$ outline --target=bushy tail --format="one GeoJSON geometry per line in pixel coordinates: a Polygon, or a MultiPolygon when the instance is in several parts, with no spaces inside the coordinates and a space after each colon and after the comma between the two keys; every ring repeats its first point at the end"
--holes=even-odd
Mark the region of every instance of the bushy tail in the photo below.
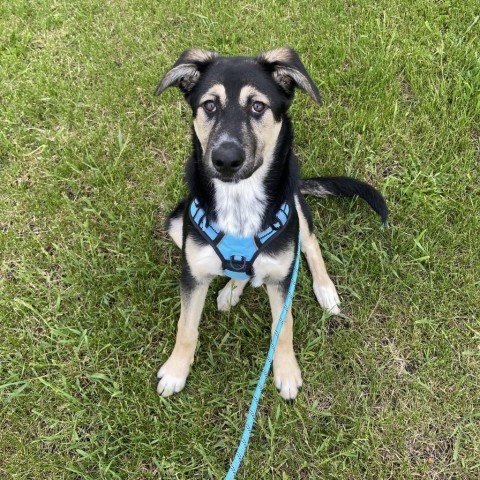
{"type": "Polygon", "coordinates": [[[313,195],[318,197],[335,196],[346,196],[348,197],[357,196],[363,199],[370,205],[373,210],[379,214],[383,223],[387,225],[388,209],[383,197],[374,187],[364,182],[348,177],[318,177],[316,178],[304,179],[300,181],[300,190],[302,194],[313,195]]]}

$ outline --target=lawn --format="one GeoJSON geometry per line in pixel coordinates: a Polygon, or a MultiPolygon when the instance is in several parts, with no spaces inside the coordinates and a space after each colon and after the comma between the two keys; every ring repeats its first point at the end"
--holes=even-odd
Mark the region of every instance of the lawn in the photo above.
{"type": "Polygon", "coordinates": [[[154,99],[155,85],[185,47],[197,46],[229,55],[250,54],[288,44],[296,48],[324,97],[320,107],[299,93],[291,110],[303,175],[348,175],[369,181],[385,195],[392,213],[388,230],[360,199],[309,200],[323,254],[342,301],[342,317],[328,317],[316,303],[304,260],[293,305],[295,346],[306,385],[294,404],[283,402],[269,377],[245,460],[237,479],[478,479],[480,474],[480,184],[479,161],[480,105],[480,12],[476,1],[351,0],[242,2],[114,0],[44,1],[11,0],[0,5],[0,479],[152,479],[223,478],[235,451],[254,387],[269,345],[270,315],[265,289],[248,289],[240,305],[227,314],[216,311],[216,293],[225,280],[214,280],[204,311],[196,360],[184,391],[167,400],[154,393],[154,374],[173,348],[179,307],[180,254],[163,230],[163,218],[185,193],[182,168],[190,150],[190,112],[177,90],[154,99]]]}

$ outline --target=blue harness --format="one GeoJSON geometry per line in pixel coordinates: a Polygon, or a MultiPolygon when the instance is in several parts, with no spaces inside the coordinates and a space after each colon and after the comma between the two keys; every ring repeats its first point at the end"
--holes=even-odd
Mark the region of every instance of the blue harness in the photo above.
{"type": "Polygon", "coordinates": [[[204,211],[200,206],[198,199],[193,199],[189,208],[189,215],[193,224],[203,237],[214,249],[221,261],[224,275],[236,280],[245,280],[250,278],[253,274],[253,264],[256,258],[270,241],[284,229],[290,217],[291,207],[287,202],[283,203],[276,214],[276,219],[274,223],[256,235],[249,237],[240,237],[222,232],[218,226],[213,222],[208,220],[204,211]]]}

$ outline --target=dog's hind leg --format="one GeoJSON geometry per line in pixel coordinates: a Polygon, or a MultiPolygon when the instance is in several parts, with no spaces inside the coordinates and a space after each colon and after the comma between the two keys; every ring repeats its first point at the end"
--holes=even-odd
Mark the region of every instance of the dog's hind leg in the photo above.
{"type": "Polygon", "coordinates": [[[300,228],[301,248],[306,257],[313,280],[313,287],[316,298],[320,305],[331,313],[336,314],[340,313],[339,305],[340,301],[334,284],[328,275],[317,239],[312,231],[307,219],[310,213],[304,199],[296,197],[296,207],[299,219],[300,228]]]}
{"type": "Polygon", "coordinates": [[[183,234],[184,212],[186,204],[186,199],[182,199],[177,205],[174,210],[170,213],[167,219],[165,226],[168,233],[175,243],[180,249],[182,248],[183,234]]]}
{"type": "Polygon", "coordinates": [[[217,298],[217,304],[218,310],[223,311],[229,311],[231,307],[237,305],[244,290],[246,286],[249,282],[249,279],[245,280],[237,280],[231,279],[219,292],[217,298]]]}

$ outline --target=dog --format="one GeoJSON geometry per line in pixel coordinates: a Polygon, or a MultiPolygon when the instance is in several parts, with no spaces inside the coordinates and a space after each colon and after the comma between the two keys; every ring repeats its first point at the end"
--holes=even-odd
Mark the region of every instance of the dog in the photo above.
{"type": "MultiPolygon", "coordinates": [[[[338,314],[340,301],[335,286],[327,273],[318,242],[313,233],[312,216],[303,194],[310,194],[319,197],[330,195],[359,196],[368,202],[386,223],[388,212],[384,199],[376,189],[366,183],[347,177],[325,177],[300,180],[297,157],[292,153],[293,131],[288,113],[296,88],[304,91],[315,102],[320,103],[319,90],[310,77],[295,50],[289,47],[282,47],[251,57],[225,57],[210,51],[191,49],[185,50],[159,83],[153,95],[158,96],[168,87],[175,86],[182,92],[193,112],[192,153],[186,164],[186,181],[189,193],[170,214],[166,223],[167,232],[182,251],[181,289],[181,310],[175,345],[170,356],[159,370],[157,392],[165,398],[184,389],[197,344],[198,327],[209,285],[214,276],[225,275],[231,279],[217,296],[218,309],[224,311],[237,304],[246,285],[250,282],[254,286],[266,285],[273,320],[272,334],[275,328],[285,301],[293,269],[295,252],[299,241],[313,278],[313,290],[320,305],[332,314],[338,314]]],[[[293,350],[292,316],[290,308],[279,337],[273,361],[274,384],[284,400],[295,400],[302,383],[302,376],[293,350]]]]}

